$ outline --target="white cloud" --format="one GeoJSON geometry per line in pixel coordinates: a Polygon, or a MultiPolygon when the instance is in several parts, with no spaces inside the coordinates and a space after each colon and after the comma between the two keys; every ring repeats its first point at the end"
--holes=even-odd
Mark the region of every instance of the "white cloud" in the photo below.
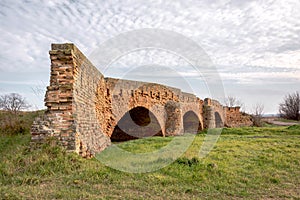
{"type": "MultiPolygon", "coordinates": [[[[218,67],[222,65],[221,74],[224,79],[249,84],[256,83],[259,78],[263,83],[264,79],[270,78],[274,81],[286,82],[290,80],[299,82],[299,70],[300,42],[300,0],[290,0],[282,1],[278,0],[252,1],[229,0],[223,1],[210,0],[200,1],[193,0],[179,1],[136,1],[132,0],[118,1],[83,1],[71,0],[67,1],[55,0],[48,1],[28,0],[19,1],[9,0],[1,0],[0,23],[0,71],[2,75],[11,72],[39,71],[49,75],[49,57],[48,52],[51,43],[73,42],[88,56],[100,43],[123,32],[143,28],[159,28],[176,31],[191,38],[203,47],[218,67]],[[239,73],[231,72],[238,69],[239,73]],[[252,71],[259,68],[259,72],[252,71]],[[249,66],[253,66],[251,71],[249,66]]],[[[126,66],[146,64],[152,64],[182,68],[180,73],[193,78],[193,71],[188,68],[188,64],[183,60],[162,51],[144,51],[137,55],[128,55],[128,59],[122,59],[114,64],[120,64],[119,71],[126,70],[126,66]]],[[[12,75],[11,82],[15,81],[12,75]]],[[[0,87],[4,87],[1,82],[0,87]]]]}
{"type": "Polygon", "coordinates": [[[254,60],[250,63],[253,65],[256,65],[266,67],[266,68],[270,67],[274,68],[275,67],[296,68],[298,68],[300,71],[300,48],[299,50],[293,51],[285,51],[282,53],[266,53],[261,55],[261,58],[254,60]]]}
{"type": "Polygon", "coordinates": [[[296,71],[298,72],[257,72],[237,73],[221,73],[221,77],[223,81],[228,80],[235,81],[240,84],[255,85],[260,85],[260,86],[266,83],[275,83],[273,84],[283,83],[296,82],[294,81],[300,82],[300,71],[296,71]]]}

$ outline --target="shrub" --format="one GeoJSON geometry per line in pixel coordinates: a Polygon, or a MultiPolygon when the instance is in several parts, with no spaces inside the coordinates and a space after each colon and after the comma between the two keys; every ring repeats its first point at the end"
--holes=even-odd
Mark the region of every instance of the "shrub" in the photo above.
{"type": "Polygon", "coordinates": [[[282,117],[287,119],[296,120],[300,120],[300,96],[299,92],[294,92],[296,93],[289,94],[286,96],[285,97],[283,103],[282,102],[279,106],[279,112],[281,116],[282,117]]]}
{"type": "Polygon", "coordinates": [[[194,157],[191,159],[189,159],[185,157],[180,157],[182,158],[179,158],[175,161],[179,164],[181,164],[186,165],[191,167],[193,165],[197,165],[199,163],[199,159],[195,157],[194,157]]]}
{"type": "Polygon", "coordinates": [[[26,127],[24,123],[24,121],[20,120],[20,119],[9,116],[7,116],[3,119],[1,120],[0,129],[0,133],[3,134],[11,135],[14,134],[24,134],[29,131],[29,127],[26,127]]]}

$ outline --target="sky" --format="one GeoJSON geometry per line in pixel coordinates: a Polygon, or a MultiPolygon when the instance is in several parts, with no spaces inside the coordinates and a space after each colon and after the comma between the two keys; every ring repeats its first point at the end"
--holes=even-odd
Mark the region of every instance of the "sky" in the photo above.
{"type": "MultiPolygon", "coordinates": [[[[213,0],[180,0],[142,1],[127,0],[123,1],[109,0],[111,1],[47,0],[0,0],[0,95],[15,92],[24,96],[34,109],[42,109],[46,86],[49,85],[50,67],[49,51],[52,43],[74,43],[88,58],[103,43],[129,31],[145,29],[158,29],[171,31],[190,39],[202,48],[216,68],[222,82],[224,90],[224,97],[233,96],[241,100],[245,105],[245,110],[251,113],[254,104],[260,103],[264,105],[264,113],[278,113],[278,105],[287,94],[300,90],[300,0],[269,0],[261,1],[225,0],[221,1],[213,0]]],[[[105,76],[155,82],[180,88],[184,91],[195,93],[199,98],[213,97],[204,80],[184,57],[161,49],[142,49],[125,54],[116,60],[104,69],[96,65],[105,76]]],[[[217,97],[220,102],[225,101],[221,97],[217,97]]]]}

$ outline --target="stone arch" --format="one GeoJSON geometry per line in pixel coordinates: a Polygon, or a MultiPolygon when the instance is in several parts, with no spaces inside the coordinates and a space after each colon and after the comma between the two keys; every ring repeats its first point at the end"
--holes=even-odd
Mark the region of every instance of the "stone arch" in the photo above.
{"type": "Polygon", "coordinates": [[[220,112],[216,112],[214,113],[215,117],[215,126],[216,128],[220,128],[223,127],[223,121],[219,113],[220,112]]]}
{"type": "Polygon", "coordinates": [[[163,136],[162,128],[161,125],[155,115],[155,114],[145,107],[141,106],[138,106],[131,109],[123,115],[119,121],[117,123],[112,133],[111,138],[112,141],[125,141],[135,139],[148,137],[155,136],[163,136]]]}
{"type": "Polygon", "coordinates": [[[198,116],[194,111],[191,110],[187,112],[183,115],[183,127],[184,133],[190,133],[195,134],[202,130],[202,127],[201,122],[198,116]]]}
{"type": "Polygon", "coordinates": [[[203,121],[202,110],[200,102],[199,102],[196,97],[192,102],[192,97],[189,98],[191,102],[180,102],[182,110],[182,119],[181,117],[182,123],[182,128],[183,132],[185,132],[184,129],[183,119],[185,118],[185,120],[187,116],[191,114],[192,113],[197,116],[192,117],[194,118],[194,121],[196,121],[198,120],[200,125],[199,126],[197,132],[203,130],[204,126],[203,121]],[[183,116],[186,115],[185,117],[183,116]]]}

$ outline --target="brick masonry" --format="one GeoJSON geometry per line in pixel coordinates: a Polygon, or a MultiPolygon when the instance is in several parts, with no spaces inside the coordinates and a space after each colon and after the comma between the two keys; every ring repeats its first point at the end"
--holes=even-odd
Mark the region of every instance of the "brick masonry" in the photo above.
{"type": "Polygon", "coordinates": [[[130,121],[126,122],[125,116],[130,116],[137,119],[132,125],[122,128],[129,132],[131,131],[144,136],[151,130],[161,136],[181,135],[188,131],[196,132],[205,128],[210,128],[227,126],[232,127],[243,126],[247,126],[252,124],[249,116],[241,113],[238,107],[234,108],[223,107],[218,101],[210,99],[201,100],[193,94],[185,93],[178,89],[158,84],[110,78],[105,78],[81,52],[72,44],[52,44],[52,48],[49,53],[51,61],[51,67],[50,84],[47,88],[45,99],[45,103],[47,110],[44,116],[36,119],[31,128],[32,139],[32,143],[42,143],[52,137],[56,138],[60,145],[85,157],[89,157],[101,151],[111,144],[111,138],[122,137],[121,139],[126,139],[137,138],[140,136],[124,135],[119,129],[123,122],[130,123],[130,121]],[[143,124],[139,127],[135,123],[143,124]],[[136,125],[138,129],[133,129],[136,125]],[[160,129],[157,133],[156,129],[160,129]]]}

